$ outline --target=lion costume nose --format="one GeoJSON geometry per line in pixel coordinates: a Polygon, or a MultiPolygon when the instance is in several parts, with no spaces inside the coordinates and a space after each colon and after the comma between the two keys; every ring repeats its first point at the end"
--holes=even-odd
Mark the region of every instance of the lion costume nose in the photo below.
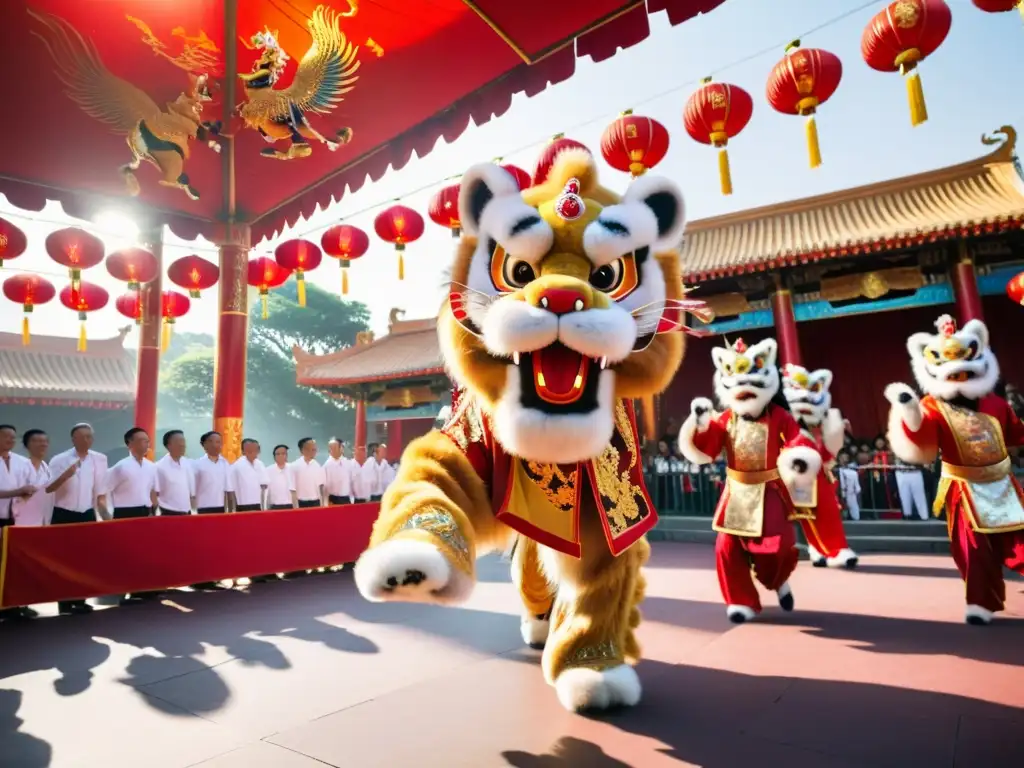
{"type": "Polygon", "coordinates": [[[949,338],[943,343],[942,354],[945,359],[951,361],[963,359],[967,355],[968,349],[957,340],[953,338],[949,338]]]}
{"type": "Polygon", "coordinates": [[[557,315],[562,315],[577,311],[588,309],[590,304],[589,297],[580,291],[569,288],[557,288],[553,287],[544,289],[535,296],[535,305],[557,315]]]}
{"type": "Polygon", "coordinates": [[[745,374],[750,370],[751,366],[750,360],[744,357],[736,358],[734,365],[734,370],[736,374],[745,374]]]}

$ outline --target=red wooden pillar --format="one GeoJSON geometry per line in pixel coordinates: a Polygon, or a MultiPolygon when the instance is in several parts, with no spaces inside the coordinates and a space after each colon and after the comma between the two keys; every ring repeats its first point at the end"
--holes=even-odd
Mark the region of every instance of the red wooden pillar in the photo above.
{"type": "Polygon", "coordinates": [[[407,423],[401,420],[393,420],[388,422],[387,443],[387,461],[392,462],[399,460],[405,443],[409,441],[404,437],[404,431],[403,426],[407,423]]]}
{"type": "Polygon", "coordinates": [[[982,302],[977,283],[974,263],[966,243],[962,239],[958,246],[958,258],[952,269],[952,280],[954,291],[956,308],[960,327],[974,319],[984,321],[982,302]]]}
{"type": "Polygon", "coordinates": [[[354,444],[356,448],[361,447],[365,449],[367,441],[366,405],[364,400],[360,399],[356,401],[355,416],[355,435],[354,444]]]}
{"type": "Polygon", "coordinates": [[[147,457],[154,459],[154,449],[157,443],[157,410],[162,314],[162,227],[156,227],[140,235],[141,244],[156,256],[159,266],[156,277],[151,281],[140,286],[140,316],[134,425],[145,430],[151,439],[151,447],[147,457]]]}
{"type": "Polygon", "coordinates": [[[799,340],[791,293],[788,289],[778,288],[772,296],[772,307],[780,358],[778,362],[781,365],[791,364],[796,365],[802,365],[802,358],[799,344],[799,340]]]}
{"type": "Polygon", "coordinates": [[[220,245],[219,322],[214,374],[214,400],[213,429],[220,433],[223,439],[223,454],[230,462],[241,456],[247,365],[248,287],[247,279],[248,257],[250,247],[248,227],[229,224],[220,245]]]}

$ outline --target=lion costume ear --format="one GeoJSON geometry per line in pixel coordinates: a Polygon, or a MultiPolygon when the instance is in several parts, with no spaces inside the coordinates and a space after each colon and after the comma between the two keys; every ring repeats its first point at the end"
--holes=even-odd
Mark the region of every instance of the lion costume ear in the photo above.
{"type": "Polygon", "coordinates": [[[976,319],[973,319],[964,324],[962,331],[975,336],[978,340],[982,349],[987,349],[989,346],[989,333],[987,327],[984,322],[976,319]]]}
{"type": "Polygon", "coordinates": [[[819,369],[809,375],[809,381],[812,385],[815,383],[820,383],[822,391],[830,390],[831,384],[833,380],[833,375],[831,371],[827,369],[819,369]]]}
{"type": "Polygon", "coordinates": [[[682,193],[678,186],[666,178],[646,175],[633,181],[624,196],[622,202],[623,206],[642,205],[652,214],[657,225],[657,239],[649,245],[656,252],[674,250],[681,244],[686,224],[685,205],[682,193]]]}
{"type": "Polygon", "coordinates": [[[492,163],[473,165],[462,177],[458,204],[461,227],[466,234],[476,238],[480,230],[480,223],[486,208],[493,200],[512,196],[522,205],[516,180],[508,171],[492,163]]]}

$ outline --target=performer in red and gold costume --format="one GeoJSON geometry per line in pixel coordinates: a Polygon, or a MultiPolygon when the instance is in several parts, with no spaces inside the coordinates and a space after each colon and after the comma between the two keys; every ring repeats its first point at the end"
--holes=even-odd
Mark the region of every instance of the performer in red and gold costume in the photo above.
{"type": "Polygon", "coordinates": [[[685,457],[698,464],[710,464],[725,449],[727,461],[727,481],[714,516],[713,529],[718,532],[716,555],[718,577],[730,621],[738,624],[754,618],[762,610],[754,578],[767,589],[777,593],[780,606],[788,612],[794,609],[794,599],[788,580],[797,564],[798,554],[792,520],[814,513],[796,509],[787,486],[792,486],[799,495],[809,495],[823,463],[813,441],[801,431],[781,392],[776,340],[770,338],[748,347],[740,338],[731,347],[713,348],[715,397],[726,410],[716,415],[710,400],[698,397],[691,404],[691,412],[680,430],[679,445],[685,457]]]}
{"type": "Polygon", "coordinates": [[[913,373],[924,396],[920,398],[907,384],[888,385],[884,394],[891,404],[888,435],[892,450],[907,463],[928,465],[941,455],[943,468],[933,513],[946,512],[952,554],[966,586],[966,623],[985,626],[1005,604],[1004,566],[1024,575],[1024,493],[1012,473],[1007,447],[1024,445],[1024,426],[1005,399],[995,394],[1000,373],[998,363],[990,347],[988,328],[979,320],[968,321],[959,331],[953,318],[944,314],[936,323],[938,334],[916,333],[907,340],[913,373]]]}
{"type": "Polygon", "coordinates": [[[814,512],[812,517],[801,517],[799,521],[806,540],[811,561],[815,567],[857,567],[858,556],[848,545],[843,527],[841,507],[837,495],[837,485],[832,471],[837,455],[844,446],[845,426],[840,410],[831,407],[830,387],[833,379],[832,371],[822,369],[810,372],[801,366],[788,364],[783,368],[783,391],[791,411],[801,427],[813,440],[823,462],[816,484],[808,487],[813,492],[806,499],[793,492],[794,506],[814,512]]]}
{"type": "Polygon", "coordinates": [[[694,308],[684,301],[678,251],[685,224],[683,198],[675,184],[648,174],[634,180],[622,197],[599,186],[595,161],[587,150],[569,149],[558,154],[545,180],[521,193],[516,179],[498,165],[474,165],[460,181],[459,217],[463,233],[452,270],[452,291],[438,318],[438,334],[446,365],[462,390],[447,426],[411,442],[403,454],[397,478],[385,494],[369,547],[355,567],[355,582],[365,598],[450,604],[464,601],[474,589],[476,556],[513,545],[513,579],[522,595],[522,639],[543,649],[542,668],[562,704],[571,711],[636,705],[642,696],[635,666],[641,652],[635,635],[645,588],[641,567],[650,555],[645,535],[658,519],[644,485],[639,441],[631,400],[657,394],[670,383],[684,354],[679,311],[694,308]]]}

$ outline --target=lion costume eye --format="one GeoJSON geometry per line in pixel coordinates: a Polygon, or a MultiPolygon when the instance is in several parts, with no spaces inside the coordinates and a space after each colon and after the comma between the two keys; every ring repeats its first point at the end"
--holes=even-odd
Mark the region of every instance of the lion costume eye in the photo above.
{"type": "Polygon", "coordinates": [[[521,289],[536,278],[536,274],[532,266],[526,261],[509,256],[500,245],[495,244],[492,250],[491,267],[491,276],[494,287],[503,292],[511,292],[521,289]]]}
{"type": "Polygon", "coordinates": [[[614,301],[618,301],[629,295],[637,286],[639,282],[638,272],[633,254],[629,254],[599,267],[591,272],[590,283],[596,289],[610,296],[614,301]]]}
{"type": "Polygon", "coordinates": [[[934,364],[938,364],[941,358],[940,353],[936,350],[930,347],[926,347],[923,353],[925,358],[928,363],[934,364]]]}

